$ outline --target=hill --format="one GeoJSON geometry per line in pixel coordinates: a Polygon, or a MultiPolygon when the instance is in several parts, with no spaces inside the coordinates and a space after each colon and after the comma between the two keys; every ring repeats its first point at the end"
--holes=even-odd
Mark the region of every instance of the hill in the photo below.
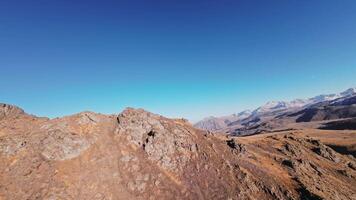
{"type": "Polygon", "coordinates": [[[196,129],[184,119],[170,119],[139,109],[128,108],[118,115],[106,115],[90,112],[84,112],[69,116],[54,119],[42,118],[26,114],[23,110],[6,104],[2,104],[0,124],[0,193],[0,199],[356,199],[356,163],[352,148],[355,144],[355,132],[345,132],[309,129],[290,131],[239,138],[216,134],[196,129]]]}

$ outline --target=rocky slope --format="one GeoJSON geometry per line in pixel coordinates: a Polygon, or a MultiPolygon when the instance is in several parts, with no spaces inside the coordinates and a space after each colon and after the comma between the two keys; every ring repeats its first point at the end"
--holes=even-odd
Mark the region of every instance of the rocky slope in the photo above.
{"type": "MultiPolygon", "coordinates": [[[[353,156],[338,153],[315,138],[306,137],[302,132],[285,132],[280,134],[246,138],[227,138],[193,128],[186,120],[170,119],[139,109],[127,109],[118,115],[105,115],[89,112],[84,112],[70,116],[55,119],[41,118],[26,114],[23,110],[3,103],[0,112],[0,189],[0,199],[156,199],[331,199],[356,199],[356,161],[353,156]]],[[[355,133],[350,133],[344,140],[355,139],[355,133]]]]}

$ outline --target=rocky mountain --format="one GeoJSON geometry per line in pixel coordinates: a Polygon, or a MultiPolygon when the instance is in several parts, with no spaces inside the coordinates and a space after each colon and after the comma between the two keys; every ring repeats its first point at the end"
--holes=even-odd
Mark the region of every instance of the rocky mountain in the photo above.
{"type": "Polygon", "coordinates": [[[318,103],[331,101],[337,99],[347,98],[356,95],[356,88],[350,88],[342,92],[336,94],[320,95],[311,98],[305,99],[298,99],[291,101],[272,101],[268,102],[264,105],[259,107],[251,112],[251,114],[241,117],[235,120],[229,120],[228,123],[223,123],[225,117],[212,117],[209,119],[205,119],[193,125],[197,128],[212,131],[217,131],[229,133],[236,132],[235,130],[240,130],[239,132],[256,126],[262,123],[270,120],[278,116],[288,113],[293,112],[309,107],[318,103]],[[214,126],[211,124],[217,124],[219,122],[220,126],[214,126]]]}
{"type": "Polygon", "coordinates": [[[228,137],[193,128],[187,121],[179,119],[171,119],[139,109],[128,108],[118,115],[106,115],[90,112],[84,112],[69,116],[54,119],[42,118],[27,114],[20,108],[1,103],[0,114],[0,194],[0,199],[8,200],[27,199],[113,199],[284,199],[356,199],[356,161],[351,147],[355,145],[355,132],[316,130],[287,131],[276,134],[261,135],[242,138],[228,137]]]}
{"type": "Polygon", "coordinates": [[[353,130],[355,126],[351,124],[356,118],[356,95],[351,96],[347,96],[332,100],[327,101],[319,102],[297,110],[290,110],[287,112],[280,113],[271,117],[268,119],[261,120],[253,124],[246,125],[242,128],[230,129],[230,134],[239,135],[249,135],[264,132],[269,132],[288,127],[293,128],[298,127],[298,124],[303,123],[308,123],[316,128],[321,128],[325,129],[337,126],[339,129],[344,126],[344,129],[349,129],[353,130]]]}
{"type": "Polygon", "coordinates": [[[206,130],[212,131],[221,130],[229,126],[229,124],[233,122],[242,120],[250,116],[253,113],[249,110],[246,110],[239,113],[221,117],[214,117],[212,116],[204,119],[196,123],[194,126],[201,129],[206,130]]]}

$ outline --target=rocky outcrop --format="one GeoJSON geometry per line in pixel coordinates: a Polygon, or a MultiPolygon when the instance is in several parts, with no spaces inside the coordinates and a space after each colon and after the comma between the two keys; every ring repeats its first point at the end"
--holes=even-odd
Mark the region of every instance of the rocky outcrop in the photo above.
{"type": "Polygon", "coordinates": [[[0,120],[4,119],[5,118],[12,118],[17,116],[20,115],[24,114],[24,110],[20,109],[19,107],[7,104],[1,103],[0,104],[0,120]]]}
{"type": "Polygon", "coordinates": [[[354,199],[356,192],[352,186],[356,185],[355,160],[351,155],[342,155],[315,139],[282,132],[277,135],[239,138],[223,136],[195,129],[186,120],[170,119],[139,109],[128,108],[118,115],[104,115],[91,112],[83,112],[75,115],[53,119],[40,118],[28,115],[6,115],[15,117],[2,118],[0,125],[0,193],[0,199],[136,199],[284,199],[354,199]]]}
{"type": "Polygon", "coordinates": [[[137,109],[137,110],[129,108],[122,112],[117,118],[119,125],[117,130],[118,134],[124,135],[128,141],[137,147],[142,149],[147,155],[148,159],[159,164],[162,168],[173,171],[182,170],[184,166],[192,157],[197,155],[198,145],[194,142],[194,138],[196,138],[196,134],[177,122],[173,122],[170,120],[160,116],[145,111],[141,109],[137,109]]]}

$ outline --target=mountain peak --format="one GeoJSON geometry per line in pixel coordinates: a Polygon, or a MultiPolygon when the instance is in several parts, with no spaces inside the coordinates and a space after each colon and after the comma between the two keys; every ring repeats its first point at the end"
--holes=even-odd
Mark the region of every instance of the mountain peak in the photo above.
{"type": "Polygon", "coordinates": [[[243,111],[242,111],[237,114],[237,116],[242,116],[251,115],[252,111],[248,109],[243,111]]]}
{"type": "Polygon", "coordinates": [[[24,110],[16,106],[8,104],[2,103],[0,103],[0,120],[6,117],[12,117],[17,116],[21,114],[25,114],[24,110]]]}
{"type": "Polygon", "coordinates": [[[350,96],[356,94],[356,87],[352,87],[354,88],[350,88],[340,93],[341,96],[350,96]]]}

